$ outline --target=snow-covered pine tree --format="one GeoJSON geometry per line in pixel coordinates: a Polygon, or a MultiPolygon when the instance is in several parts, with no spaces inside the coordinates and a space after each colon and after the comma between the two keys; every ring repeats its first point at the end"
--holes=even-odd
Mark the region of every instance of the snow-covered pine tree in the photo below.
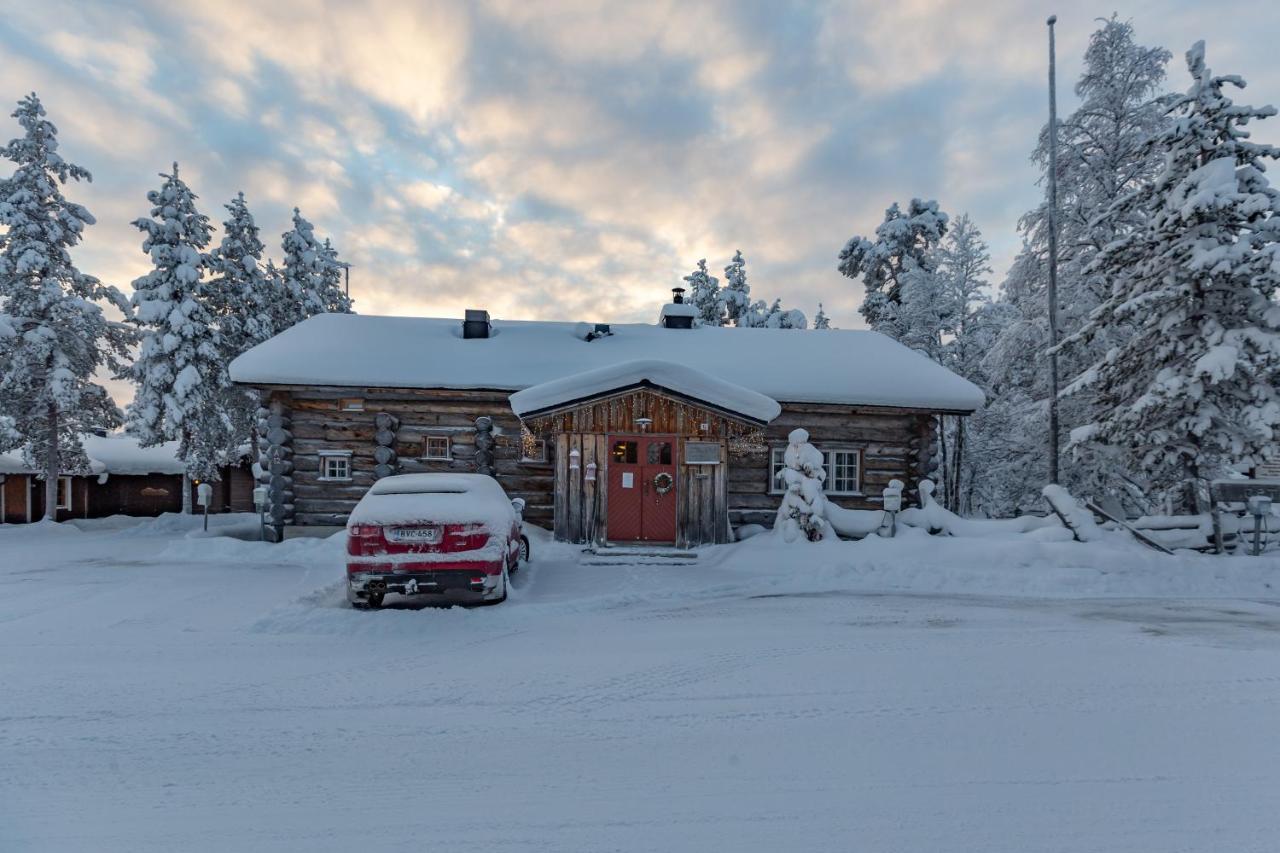
{"type": "MultiPolygon", "coordinates": [[[[273,336],[277,327],[292,310],[292,303],[278,280],[269,278],[262,264],[263,246],[255,220],[241,191],[226,207],[228,213],[220,243],[209,253],[208,268],[212,275],[208,281],[209,306],[217,321],[222,347],[221,365],[224,370],[240,354],[273,336]]],[[[227,390],[226,409],[233,422],[234,442],[250,438],[254,428],[259,402],[257,392],[232,385],[228,375],[223,381],[227,390]]]]}
{"type": "Polygon", "coordinates": [[[776,516],[774,531],[788,543],[802,538],[807,541],[817,541],[835,535],[826,517],[826,499],[823,489],[826,473],[823,455],[809,443],[809,433],[799,427],[788,435],[789,444],[784,453],[784,464],[777,476],[785,490],[776,516]]]}
{"type": "Polygon", "coordinates": [[[1088,270],[1109,282],[1110,292],[1077,338],[1085,342],[1123,327],[1125,335],[1066,390],[1093,389],[1097,396],[1096,420],[1073,431],[1071,444],[1124,448],[1156,493],[1179,494],[1182,507],[1198,511],[1203,506],[1205,482],[1273,454],[1280,417],[1280,309],[1274,298],[1280,285],[1280,193],[1267,182],[1265,161],[1280,159],[1279,148],[1250,141],[1246,124],[1276,114],[1275,107],[1254,108],[1233,103],[1224,88],[1245,86],[1238,76],[1213,76],[1205,63],[1204,42],[1198,42],[1186,53],[1193,84],[1171,107],[1172,122],[1148,143],[1163,154],[1163,166],[1153,179],[1116,204],[1115,217],[1138,223],[1103,249],[1088,270]]]}
{"type": "MultiPolygon", "coordinates": [[[[229,385],[224,360],[226,351],[214,309],[217,302],[204,275],[209,261],[204,252],[212,236],[208,218],[195,208],[196,196],[180,178],[176,162],[171,174],[160,174],[164,181],[160,189],[148,192],[151,214],[132,223],[146,234],[142,249],[151,257],[153,271],[134,281],[133,309],[142,334],[137,361],[123,373],[137,384],[135,399],[129,408],[129,427],[145,447],[176,439],[188,479],[217,480],[235,436],[234,426],[225,408],[229,385]]],[[[191,512],[191,488],[183,489],[183,512],[191,512]]]]}
{"type": "Polygon", "coordinates": [[[693,272],[683,278],[687,284],[689,293],[688,300],[698,311],[694,325],[719,326],[723,325],[724,308],[719,299],[720,289],[718,279],[708,274],[706,260],[702,258],[693,272]]]}
{"type": "Polygon", "coordinates": [[[807,319],[804,313],[798,309],[782,309],[781,299],[775,299],[763,321],[762,325],[766,328],[791,329],[805,329],[807,325],[807,319]]]}
{"type": "Polygon", "coordinates": [[[947,215],[939,210],[937,202],[912,199],[905,215],[895,202],[886,212],[884,220],[876,229],[874,241],[858,236],[851,238],[840,252],[838,270],[849,279],[862,279],[867,290],[860,311],[872,329],[886,334],[898,340],[919,339],[929,336],[930,306],[927,301],[935,295],[932,279],[936,269],[935,250],[947,229],[947,215]],[[916,279],[915,294],[917,304],[904,310],[903,304],[912,288],[906,287],[910,279],[916,279]],[[917,329],[907,323],[923,323],[926,327],[917,329]]]}
{"type": "Polygon", "coordinates": [[[825,313],[821,301],[814,318],[813,330],[827,330],[831,328],[829,319],[825,313]]]}
{"type": "Polygon", "coordinates": [[[743,315],[749,311],[751,305],[750,290],[745,268],[745,261],[740,250],[737,250],[730,264],[724,268],[725,278],[725,286],[720,289],[718,298],[721,304],[721,312],[725,324],[731,323],[735,326],[747,325],[740,321],[743,315]]]}
{"type": "Polygon", "coordinates": [[[352,304],[342,285],[342,269],[332,248],[317,242],[312,224],[302,216],[298,208],[293,208],[293,228],[282,235],[282,246],[284,257],[282,271],[286,288],[297,302],[297,316],[278,332],[297,322],[320,313],[352,313],[352,304]]]}
{"type": "Polygon", "coordinates": [[[128,318],[129,304],[118,290],[77,269],[68,251],[81,241],[84,228],[96,221],[85,208],[65,198],[61,188],[71,180],[92,180],[88,170],[65,161],[58,152],[57,132],[35,92],[21,99],[14,115],[24,134],[10,141],[0,153],[16,167],[13,175],[0,181],[0,285],[0,445],[0,449],[22,445],[45,478],[45,519],[56,519],[56,485],[59,473],[88,473],[79,436],[96,429],[113,429],[121,423],[121,414],[103,387],[92,380],[99,367],[119,370],[134,336],[127,324],[108,320],[98,302],[109,302],[128,318]]]}

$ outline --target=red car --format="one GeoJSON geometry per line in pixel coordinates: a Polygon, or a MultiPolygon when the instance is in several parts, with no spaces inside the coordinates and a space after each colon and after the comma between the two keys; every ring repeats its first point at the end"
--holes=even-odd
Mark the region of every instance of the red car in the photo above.
{"type": "Polygon", "coordinates": [[[348,521],[347,572],[349,602],[359,609],[380,608],[387,593],[409,596],[427,595],[458,602],[500,602],[506,599],[510,575],[518,570],[520,560],[528,558],[528,544],[522,533],[522,500],[511,501],[494,478],[477,474],[406,474],[380,479],[355,507],[348,521]]]}

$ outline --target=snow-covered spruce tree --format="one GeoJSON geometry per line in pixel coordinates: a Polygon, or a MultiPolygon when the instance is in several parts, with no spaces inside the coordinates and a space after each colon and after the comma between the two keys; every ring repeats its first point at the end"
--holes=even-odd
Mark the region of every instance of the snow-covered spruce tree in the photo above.
{"type": "Polygon", "coordinates": [[[1104,277],[1111,290],[1077,338],[1085,342],[1121,327],[1127,333],[1066,390],[1093,389],[1097,398],[1096,419],[1072,432],[1072,446],[1123,447],[1157,493],[1178,494],[1183,508],[1200,511],[1206,481],[1265,458],[1276,444],[1280,413],[1280,308],[1274,300],[1280,283],[1280,193],[1267,182],[1265,161],[1280,159],[1279,148],[1250,141],[1246,124],[1276,114],[1274,107],[1256,108],[1234,104],[1224,89],[1245,86],[1238,76],[1214,77],[1206,66],[1202,41],[1186,52],[1193,84],[1171,107],[1172,122],[1148,143],[1164,154],[1164,165],[1152,180],[1116,204],[1115,216],[1139,223],[1103,249],[1088,270],[1104,277]]]}
{"type": "Polygon", "coordinates": [[[826,473],[823,455],[809,443],[809,433],[803,429],[795,429],[788,435],[789,444],[784,454],[784,466],[778,473],[779,482],[785,490],[776,516],[774,531],[788,543],[802,538],[808,541],[817,541],[835,535],[826,517],[826,499],[823,489],[826,473]]]}
{"type": "MultiPolygon", "coordinates": [[[[987,276],[991,273],[989,250],[979,230],[966,213],[954,221],[939,247],[937,280],[941,291],[939,316],[946,318],[948,340],[940,346],[940,361],[962,376],[985,388],[981,360],[991,345],[998,330],[993,322],[995,316],[983,310],[989,305],[987,276]]],[[[969,511],[963,504],[963,497],[971,492],[964,483],[970,468],[966,450],[966,419],[961,417],[944,418],[941,437],[943,506],[959,515],[969,511]]]]}
{"type": "Polygon", "coordinates": [[[293,208],[293,228],[282,236],[282,246],[284,257],[282,271],[285,287],[296,301],[297,311],[295,318],[284,327],[278,328],[277,332],[306,318],[323,313],[352,313],[352,304],[342,285],[343,278],[341,266],[333,249],[316,241],[312,224],[301,215],[298,208],[293,208]]]}
{"type": "MultiPolygon", "coordinates": [[[[225,408],[229,389],[224,359],[227,349],[220,333],[210,281],[204,277],[209,261],[204,252],[212,236],[208,218],[195,208],[196,196],[179,176],[176,162],[171,174],[160,174],[164,181],[160,189],[148,192],[151,214],[132,223],[146,235],[142,245],[154,265],[151,272],[134,281],[133,307],[142,337],[137,359],[125,373],[138,387],[129,411],[129,427],[145,447],[176,439],[188,479],[217,480],[235,436],[234,426],[225,408]]],[[[183,488],[183,512],[191,512],[191,488],[183,488]]]]}
{"type": "Polygon", "coordinates": [[[908,280],[919,275],[922,283],[915,288],[917,299],[930,299],[936,293],[930,281],[936,269],[935,249],[946,231],[948,217],[938,209],[938,202],[912,199],[905,215],[896,203],[886,210],[884,221],[877,227],[874,240],[856,236],[850,239],[840,253],[838,270],[848,278],[862,280],[867,290],[860,311],[872,329],[899,340],[926,337],[930,330],[910,328],[906,322],[928,322],[929,305],[920,305],[904,310],[903,304],[909,293],[908,280]]]}
{"type": "Polygon", "coordinates": [[[827,330],[831,328],[829,319],[825,313],[821,301],[814,318],[813,330],[827,330]]]}
{"type": "Polygon", "coordinates": [[[1025,242],[1002,284],[999,299],[981,312],[991,340],[976,351],[983,352],[979,366],[982,386],[987,393],[987,407],[974,416],[966,429],[972,464],[972,480],[963,490],[976,496],[971,510],[1002,517],[1043,505],[1040,491],[1048,477],[1045,433],[1047,422],[1048,373],[1045,366],[1047,342],[1046,299],[1047,272],[1043,257],[1025,242]]]}
{"type": "Polygon", "coordinates": [[[23,98],[13,114],[24,132],[2,148],[3,157],[16,165],[13,175],[0,182],[0,298],[0,449],[22,445],[45,478],[45,519],[56,519],[56,484],[59,473],[88,473],[79,436],[95,429],[113,429],[121,423],[121,414],[103,387],[92,380],[99,367],[119,370],[134,336],[126,324],[108,320],[98,302],[109,302],[128,317],[128,304],[119,291],[76,269],[68,250],[80,242],[84,228],[95,221],[87,210],[63,197],[62,186],[73,180],[92,180],[88,170],[65,161],[58,153],[57,128],[47,120],[40,99],[33,93],[23,98]]]}
{"type": "Polygon", "coordinates": [[[730,264],[724,268],[725,284],[720,290],[718,295],[725,324],[731,323],[735,326],[747,325],[741,322],[742,316],[749,311],[751,304],[750,289],[745,268],[745,261],[740,250],[737,250],[730,264]]]}
{"type": "MultiPolygon", "coordinates": [[[[222,346],[221,365],[224,371],[232,360],[250,348],[273,336],[278,326],[284,324],[293,310],[293,303],[277,278],[269,277],[262,264],[263,245],[254,219],[242,192],[225,206],[229,214],[225,221],[221,242],[209,253],[208,268],[211,274],[207,287],[209,306],[216,319],[222,346]]],[[[226,410],[232,421],[234,442],[250,438],[255,426],[258,401],[257,392],[232,385],[228,376],[223,379],[226,389],[226,410]]]]}
{"type": "Polygon", "coordinates": [[[695,308],[698,313],[694,320],[695,325],[716,326],[723,325],[724,308],[719,299],[720,289],[718,279],[708,273],[705,259],[701,259],[693,271],[683,279],[687,284],[689,293],[688,300],[695,308]]]}

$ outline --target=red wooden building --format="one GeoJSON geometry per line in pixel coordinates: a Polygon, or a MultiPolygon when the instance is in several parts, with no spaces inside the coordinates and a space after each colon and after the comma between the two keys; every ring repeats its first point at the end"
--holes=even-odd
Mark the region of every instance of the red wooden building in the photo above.
{"type": "MultiPolygon", "coordinates": [[[[82,439],[90,467],[87,473],[60,476],[57,483],[57,520],[104,517],[113,515],[156,516],[166,512],[179,512],[182,506],[183,466],[176,456],[176,441],[149,448],[141,448],[135,438],[125,435],[100,436],[88,435],[82,439]]],[[[41,473],[25,461],[21,453],[0,454],[0,523],[24,523],[38,521],[44,517],[46,487],[41,473]]],[[[237,465],[223,468],[221,481],[214,483],[214,498],[209,512],[253,511],[252,489],[255,485],[246,460],[237,465]]]]}

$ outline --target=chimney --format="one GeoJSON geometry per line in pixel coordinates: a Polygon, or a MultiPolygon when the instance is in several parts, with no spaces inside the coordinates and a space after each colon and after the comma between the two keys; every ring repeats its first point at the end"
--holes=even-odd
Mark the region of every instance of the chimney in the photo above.
{"type": "Polygon", "coordinates": [[[490,338],[491,326],[489,313],[485,310],[475,309],[466,309],[463,324],[463,339],[485,339],[490,338]]]}
{"type": "Polygon", "coordinates": [[[661,308],[659,324],[667,329],[691,329],[697,312],[694,306],[684,302],[684,296],[685,288],[675,286],[672,290],[672,301],[661,308]]]}

